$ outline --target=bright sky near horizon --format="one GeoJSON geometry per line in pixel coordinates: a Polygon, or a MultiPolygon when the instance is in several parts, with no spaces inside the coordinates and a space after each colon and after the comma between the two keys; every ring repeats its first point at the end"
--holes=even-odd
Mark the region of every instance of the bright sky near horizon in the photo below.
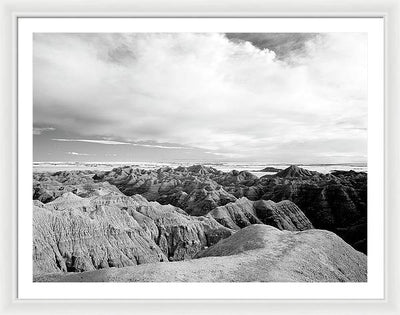
{"type": "Polygon", "coordinates": [[[223,34],[219,33],[104,33],[84,34],[36,33],[34,37],[33,74],[34,89],[33,114],[34,161],[175,161],[179,160],[230,161],[253,161],[303,163],[328,163],[365,162],[367,153],[367,35],[363,33],[286,34],[262,33],[223,34]]]}

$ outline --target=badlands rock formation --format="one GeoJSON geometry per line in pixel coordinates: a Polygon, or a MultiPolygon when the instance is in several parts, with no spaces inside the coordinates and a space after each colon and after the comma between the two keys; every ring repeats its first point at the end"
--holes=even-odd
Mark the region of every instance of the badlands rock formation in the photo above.
{"type": "Polygon", "coordinates": [[[306,169],[304,169],[294,165],[287,167],[286,169],[282,170],[275,175],[276,177],[285,178],[304,177],[317,176],[321,174],[319,173],[314,171],[310,171],[306,169]]]}
{"type": "Polygon", "coordinates": [[[265,225],[251,225],[237,232],[232,236],[201,252],[197,255],[198,259],[167,263],[150,263],[134,267],[114,268],[81,273],[53,274],[38,276],[35,281],[88,282],[102,282],[106,281],[123,282],[177,282],[240,282],[259,281],[272,282],[363,282],[367,281],[367,259],[365,255],[355,250],[332,232],[317,230],[310,230],[298,232],[281,231],[273,227],[265,225]]]}
{"type": "Polygon", "coordinates": [[[294,203],[287,200],[276,203],[270,200],[267,201],[261,200],[253,202],[244,197],[232,203],[218,207],[207,214],[212,217],[221,224],[231,229],[237,230],[252,224],[266,224],[276,227],[281,230],[300,231],[313,228],[312,224],[304,214],[294,203]]]}
{"type": "Polygon", "coordinates": [[[146,170],[129,167],[120,167],[107,172],[77,171],[34,174],[33,189],[33,269],[35,280],[99,281],[160,281],[162,273],[169,273],[164,281],[175,281],[181,277],[183,281],[365,281],[366,257],[349,246],[366,253],[367,240],[366,229],[367,175],[363,173],[338,171],[326,175],[293,166],[276,174],[259,178],[246,171],[222,172],[210,167],[195,165],[190,167],[166,168],[146,170]],[[60,276],[62,272],[72,273],[81,272],[83,279],[76,275],[60,276]],[[327,229],[339,235],[319,230],[313,228],[327,229]],[[250,270],[257,270],[251,275],[250,270]]]}
{"type": "Polygon", "coordinates": [[[81,197],[87,197],[94,193],[99,195],[111,192],[119,193],[120,191],[113,185],[108,184],[107,182],[103,183],[95,183],[93,179],[94,174],[89,171],[61,171],[53,173],[33,173],[33,199],[38,200],[44,203],[47,203],[54,200],[67,192],[71,192],[81,197]]]}
{"type": "Polygon", "coordinates": [[[33,214],[33,248],[34,274],[62,271],[85,271],[113,267],[121,267],[159,261],[178,260],[190,258],[202,249],[216,243],[221,239],[231,235],[232,231],[222,226],[212,218],[192,217],[180,209],[172,206],[163,206],[157,203],[151,203],[139,195],[129,197],[113,192],[99,196],[94,195],[89,198],[82,198],[68,191],[60,197],[51,202],[44,204],[38,200],[34,201],[33,214]]]}
{"type": "Polygon", "coordinates": [[[163,168],[156,170],[140,170],[129,167],[117,168],[109,172],[98,173],[94,178],[95,182],[104,181],[116,186],[126,195],[140,194],[149,200],[158,202],[162,204],[171,204],[180,208],[192,215],[204,215],[217,207],[233,202],[242,197],[255,201],[262,199],[277,202],[284,200],[289,200],[295,203],[304,213],[311,222],[315,228],[325,229],[335,232],[357,249],[366,253],[367,249],[367,173],[348,171],[337,171],[330,174],[323,174],[311,171],[295,166],[291,166],[273,175],[269,175],[259,178],[246,171],[233,171],[226,173],[210,167],[196,165],[191,167],[163,168]]]}
{"type": "Polygon", "coordinates": [[[284,173],[280,172],[274,176],[267,176],[261,179],[260,183],[263,192],[262,199],[278,202],[282,200],[289,200],[295,203],[304,213],[316,228],[324,229],[333,231],[358,250],[367,253],[367,174],[362,172],[357,173],[353,171],[336,171],[326,175],[318,173],[307,172],[303,169],[299,168],[296,170],[291,170],[284,173]]]}
{"type": "Polygon", "coordinates": [[[180,167],[173,169],[168,167],[155,170],[146,170],[134,169],[130,167],[118,168],[111,171],[96,175],[93,180],[100,181],[106,181],[120,189],[120,191],[127,195],[140,194],[150,201],[157,201],[163,204],[171,204],[181,208],[191,215],[204,215],[216,207],[236,200],[235,197],[224,190],[223,186],[212,179],[217,176],[223,177],[225,181],[233,182],[242,180],[246,181],[249,176],[256,180],[254,175],[241,176],[243,174],[229,174],[229,176],[210,167],[196,165],[191,167],[180,167]]]}
{"type": "Polygon", "coordinates": [[[263,169],[257,171],[260,172],[278,172],[283,170],[278,168],[272,167],[266,167],[263,169]]]}

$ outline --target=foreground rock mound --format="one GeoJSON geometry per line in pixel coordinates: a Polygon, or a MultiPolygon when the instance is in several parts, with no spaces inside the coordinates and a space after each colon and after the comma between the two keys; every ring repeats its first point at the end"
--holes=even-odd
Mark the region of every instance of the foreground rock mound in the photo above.
{"type": "Polygon", "coordinates": [[[237,230],[252,224],[266,224],[276,227],[281,230],[300,231],[313,228],[312,224],[300,209],[292,201],[283,201],[276,203],[270,200],[267,201],[263,200],[256,201],[254,202],[244,197],[232,203],[217,208],[209,212],[208,216],[212,217],[222,225],[231,229],[237,230]]]}
{"type": "Polygon", "coordinates": [[[281,231],[268,225],[252,225],[237,232],[232,236],[201,252],[196,256],[200,259],[168,263],[152,263],[138,266],[121,268],[114,268],[76,274],[53,274],[36,277],[34,281],[85,282],[208,282],[311,282],[367,282],[367,259],[365,255],[355,250],[336,235],[328,231],[310,230],[298,232],[281,231]]]}

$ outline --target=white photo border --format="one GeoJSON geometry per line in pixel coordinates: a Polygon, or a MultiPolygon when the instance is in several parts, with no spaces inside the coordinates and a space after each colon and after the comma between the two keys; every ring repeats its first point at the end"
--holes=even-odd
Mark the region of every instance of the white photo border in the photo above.
{"type": "Polygon", "coordinates": [[[384,18],[205,18],[170,18],[27,18],[19,17],[18,22],[18,295],[18,299],[181,299],[355,299],[370,299],[381,300],[385,298],[384,261],[384,95],[384,18]],[[32,278],[32,202],[30,197],[32,184],[32,36],[35,32],[183,32],[368,32],[368,203],[368,283],[362,283],[33,283],[32,278]]]}

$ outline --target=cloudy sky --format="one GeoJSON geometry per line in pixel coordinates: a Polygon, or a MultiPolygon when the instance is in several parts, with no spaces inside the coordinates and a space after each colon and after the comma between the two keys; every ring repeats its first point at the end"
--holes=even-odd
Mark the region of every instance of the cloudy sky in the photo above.
{"type": "Polygon", "coordinates": [[[300,163],[326,163],[365,162],[367,151],[367,35],[362,33],[287,34],[268,33],[191,33],[157,34],[153,33],[79,34],[36,33],[34,37],[33,76],[34,89],[33,110],[34,161],[217,161],[254,161],[300,163]]]}

